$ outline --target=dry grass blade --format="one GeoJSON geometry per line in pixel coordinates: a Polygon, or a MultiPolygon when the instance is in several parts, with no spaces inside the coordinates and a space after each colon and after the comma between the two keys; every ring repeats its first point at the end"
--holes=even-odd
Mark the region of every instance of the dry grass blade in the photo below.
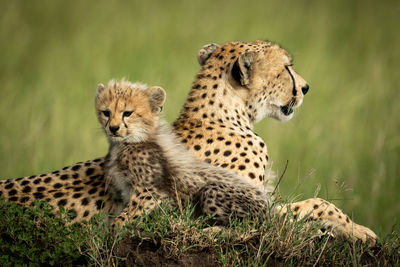
{"type": "Polygon", "coordinates": [[[288,160],[286,160],[285,168],[284,169],[280,177],[279,178],[277,183],[272,193],[273,196],[275,194],[278,187],[282,179],[285,174],[288,167],[288,160]]]}

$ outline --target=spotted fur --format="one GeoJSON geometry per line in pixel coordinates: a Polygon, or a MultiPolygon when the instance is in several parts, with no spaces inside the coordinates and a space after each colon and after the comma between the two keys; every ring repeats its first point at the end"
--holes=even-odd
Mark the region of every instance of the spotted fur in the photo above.
{"type": "MultiPolygon", "coordinates": [[[[248,181],[264,190],[267,195],[271,193],[274,181],[273,176],[267,173],[268,154],[266,144],[253,130],[253,124],[265,117],[270,117],[283,121],[291,119],[295,109],[301,105],[309,87],[303,78],[294,71],[291,56],[282,48],[272,42],[257,41],[253,42],[231,42],[221,46],[214,44],[204,46],[198,53],[198,60],[202,67],[195,79],[191,90],[178,119],[173,124],[174,130],[184,144],[198,158],[210,164],[234,171],[248,181]]],[[[110,195],[104,192],[105,185],[103,168],[105,160],[102,158],[74,165],[51,173],[0,182],[0,194],[8,200],[22,204],[26,204],[35,199],[43,199],[49,201],[56,209],[62,205],[77,212],[74,222],[90,218],[101,209],[109,211],[112,203],[110,195]]],[[[350,219],[344,226],[338,228],[341,234],[364,240],[376,240],[376,235],[368,228],[354,224],[350,219]]],[[[303,214],[315,210],[308,208],[321,203],[321,199],[309,199],[307,203],[301,202],[283,208],[282,215],[285,208],[298,207],[295,213],[303,214]]],[[[317,218],[328,224],[337,225],[343,217],[342,213],[326,214],[325,212],[317,218]]]]}

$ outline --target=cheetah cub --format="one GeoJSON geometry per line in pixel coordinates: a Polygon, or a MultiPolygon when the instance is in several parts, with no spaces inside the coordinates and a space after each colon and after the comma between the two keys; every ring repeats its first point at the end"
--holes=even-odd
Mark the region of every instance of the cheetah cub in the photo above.
{"type": "Polygon", "coordinates": [[[166,95],[165,91],[160,87],[155,86],[147,88],[144,84],[111,80],[106,87],[102,84],[98,85],[96,100],[96,110],[98,118],[109,141],[109,152],[106,158],[105,166],[106,190],[109,190],[113,200],[112,215],[120,215],[113,224],[122,224],[138,217],[144,212],[150,212],[162,201],[168,199],[171,204],[183,205],[189,201],[196,204],[195,214],[200,215],[206,215],[215,214],[214,221],[222,225],[227,224],[230,216],[235,216],[239,218],[266,219],[269,202],[267,197],[262,191],[231,171],[209,165],[198,160],[179,142],[169,125],[160,119],[160,115],[166,95]]]}

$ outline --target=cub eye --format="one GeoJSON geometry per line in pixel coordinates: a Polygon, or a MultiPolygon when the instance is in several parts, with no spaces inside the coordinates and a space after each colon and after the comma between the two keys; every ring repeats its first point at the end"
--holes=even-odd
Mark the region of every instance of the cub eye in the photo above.
{"type": "Polygon", "coordinates": [[[123,112],[123,117],[128,117],[134,112],[132,111],[127,111],[123,112]]]}
{"type": "Polygon", "coordinates": [[[109,117],[110,115],[110,111],[106,110],[102,111],[102,112],[105,117],[109,117]]]}

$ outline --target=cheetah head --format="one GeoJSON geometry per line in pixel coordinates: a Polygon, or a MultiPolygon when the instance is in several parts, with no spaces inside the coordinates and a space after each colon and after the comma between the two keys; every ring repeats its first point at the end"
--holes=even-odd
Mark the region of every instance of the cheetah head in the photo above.
{"type": "Polygon", "coordinates": [[[97,94],[95,102],[97,116],[110,143],[121,142],[128,142],[133,143],[147,141],[155,132],[166,94],[163,88],[156,86],[147,88],[145,84],[133,83],[123,80],[119,82],[112,80],[106,86],[99,84],[97,90],[97,94]]]}
{"type": "Polygon", "coordinates": [[[304,95],[308,92],[309,87],[305,80],[294,71],[292,57],[288,52],[276,44],[264,41],[256,41],[248,43],[238,42],[233,42],[220,46],[216,44],[210,44],[203,47],[198,53],[198,60],[201,65],[206,65],[210,60],[214,64],[219,64],[225,71],[223,78],[232,90],[232,93],[237,94],[242,99],[246,106],[252,121],[256,122],[266,117],[271,117],[281,121],[285,121],[289,120],[293,117],[294,109],[298,107],[302,104],[304,95]]]}

